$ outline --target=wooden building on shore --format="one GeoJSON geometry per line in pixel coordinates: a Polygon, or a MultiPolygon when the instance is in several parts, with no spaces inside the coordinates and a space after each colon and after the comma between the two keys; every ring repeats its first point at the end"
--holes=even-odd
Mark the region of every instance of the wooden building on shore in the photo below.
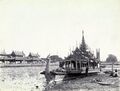
{"type": "Polygon", "coordinates": [[[40,56],[37,52],[35,55],[35,53],[31,53],[31,51],[26,59],[27,62],[29,63],[33,62],[31,63],[37,63],[41,61],[40,56]]]}
{"type": "Polygon", "coordinates": [[[3,63],[10,63],[8,62],[14,59],[10,57],[12,56],[11,55],[6,53],[5,50],[4,51],[0,53],[0,62],[3,63]]]}
{"type": "Polygon", "coordinates": [[[26,57],[23,51],[11,51],[13,52],[9,54],[5,54],[7,53],[5,52],[0,53],[0,62],[3,63],[36,63],[41,61],[40,57],[38,53],[34,54],[35,53],[28,53],[30,54],[26,57]]]}
{"type": "Polygon", "coordinates": [[[23,63],[21,62],[25,61],[25,55],[23,51],[12,51],[11,55],[11,59],[12,58],[14,59],[10,62],[23,63]]]}

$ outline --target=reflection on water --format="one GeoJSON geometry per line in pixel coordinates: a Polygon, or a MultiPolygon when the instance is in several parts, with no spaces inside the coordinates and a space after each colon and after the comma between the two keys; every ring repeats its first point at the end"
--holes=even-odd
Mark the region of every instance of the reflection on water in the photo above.
{"type": "MultiPolygon", "coordinates": [[[[44,75],[43,75],[39,73],[45,69],[45,67],[12,67],[10,68],[0,68],[0,91],[41,91],[46,90],[44,91],[48,90],[46,89],[49,88],[50,85],[47,83],[44,75]]],[[[56,79],[60,80],[58,79],[60,79],[59,75],[56,79]]]]}
{"type": "Polygon", "coordinates": [[[0,91],[34,91],[36,88],[40,90],[38,91],[41,91],[43,89],[43,85],[45,81],[44,75],[42,75],[41,76],[40,71],[44,70],[44,67],[22,67],[16,68],[18,67],[15,67],[11,68],[0,68],[0,91]]]}

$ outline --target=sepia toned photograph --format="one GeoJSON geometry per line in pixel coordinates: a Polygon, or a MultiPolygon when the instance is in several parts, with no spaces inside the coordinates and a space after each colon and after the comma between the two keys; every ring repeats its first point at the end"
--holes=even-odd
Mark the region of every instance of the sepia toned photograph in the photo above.
{"type": "Polygon", "coordinates": [[[120,91],[120,0],[0,0],[0,91],[120,91]]]}

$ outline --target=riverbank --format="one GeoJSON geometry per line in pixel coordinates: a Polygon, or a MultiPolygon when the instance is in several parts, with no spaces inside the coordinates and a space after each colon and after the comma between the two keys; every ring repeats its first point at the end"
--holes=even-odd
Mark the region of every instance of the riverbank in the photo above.
{"type": "Polygon", "coordinates": [[[109,74],[100,73],[100,74],[92,76],[81,78],[78,77],[78,78],[65,81],[61,82],[63,83],[57,84],[53,87],[49,89],[51,90],[49,91],[119,91],[120,89],[120,84],[119,86],[120,81],[120,78],[118,77],[114,78],[109,76],[109,74]],[[108,84],[103,85],[99,84],[99,82],[104,82],[108,84]]]}
{"type": "Polygon", "coordinates": [[[57,84],[52,87],[49,88],[49,91],[120,91],[120,84],[119,86],[120,82],[120,72],[119,65],[118,66],[118,75],[119,77],[111,77],[110,74],[105,74],[104,71],[108,71],[111,69],[109,68],[102,69],[102,72],[98,73],[98,74],[85,77],[75,77],[73,78],[72,76],[72,79],[65,80],[60,83],[58,81],[57,84]]]}

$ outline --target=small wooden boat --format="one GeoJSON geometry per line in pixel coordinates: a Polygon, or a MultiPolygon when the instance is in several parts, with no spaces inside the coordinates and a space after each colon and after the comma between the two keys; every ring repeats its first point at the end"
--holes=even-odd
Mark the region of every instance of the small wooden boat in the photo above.
{"type": "Polygon", "coordinates": [[[98,84],[103,85],[113,85],[115,83],[105,82],[98,82],[98,84]]]}

